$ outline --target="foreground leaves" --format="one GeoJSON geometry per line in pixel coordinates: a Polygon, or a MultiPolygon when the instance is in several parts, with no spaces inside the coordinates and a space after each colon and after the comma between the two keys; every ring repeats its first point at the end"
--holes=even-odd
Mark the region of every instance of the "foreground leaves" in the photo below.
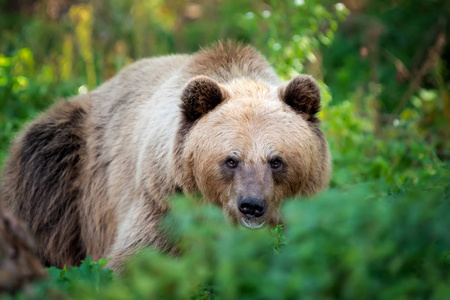
{"type": "Polygon", "coordinates": [[[184,299],[188,298],[203,299],[286,299],[291,298],[314,299],[331,299],[335,298],[354,299],[445,298],[450,295],[450,239],[449,232],[450,190],[448,170],[442,170],[439,174],[417,185],[405,186],[400,189],[386,186],[374,190],[373,185],[363,185],[347,190],[331,190],[315,199],[307,201],[290,200],[283,208],[285,231],[281,227],[271,230],[250,230],[228,224],[223,218],[220,210],[210,206],[195,207],[190,199],[183,198],[173,199],[173,213],[165,220],[164,229],[179,246],[180,253],[178,257],[160,253],[153,249],[146,249],[129,262],[124,273],[117,278],[108,270],[102,269],[105,260],[95,263],[88,257],[79,268],[60,269],[48,268],[49,280],[36,284],[34,297],[85,299],[103,298],[108,299],[184,299]]]}

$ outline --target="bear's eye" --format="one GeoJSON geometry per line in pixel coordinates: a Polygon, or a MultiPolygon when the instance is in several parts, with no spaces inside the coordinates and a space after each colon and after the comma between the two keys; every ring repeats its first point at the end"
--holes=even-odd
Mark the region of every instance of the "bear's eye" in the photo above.
{"type": "Polygon", "coordinates": [[[225,163],[227,166],[228,167],[232,169],[236,168],[238,166],[238,162],[235,160],[231,158],[228,158],[225,163]]]}
{"type": "Polygon", "coordinates": [[[277,170],[281,168],[282,166],[282,162],[281,158],[275,158],[270,161],[270,165],[273,170],[277,170]]]}

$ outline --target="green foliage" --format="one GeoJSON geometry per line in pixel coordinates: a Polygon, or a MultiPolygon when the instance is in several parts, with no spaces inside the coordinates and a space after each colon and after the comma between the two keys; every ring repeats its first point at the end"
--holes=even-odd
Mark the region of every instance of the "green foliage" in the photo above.
{"type": "MultiPolygon", "coordinates": [[[[340,101],[348,99],[354,91],[360,87],[364,88],[365,92],[370,92],[369,84],[371,75],[380,81],[381,87],[380,97],[387,111],[391,111],[406,91],[409,81],[405,76],[413,76],[427,58],[429,48],[435,43],[438,33],[443,32],[448,34],[449,27],[444,21],[450,13],[450,6],[448,1],[440,0],[427,1],[413,0],[401,0],[399,1],[370,1],[360,4],[359,10],[354,13],[336,36],[334,43],[328,48],[324,49],[324,63],[328,70],[326,78],[332,88],[333,95],[340,101]],[[401,77],[401,63],[412,74],[401,77]],[[376,55],[376,60],[375,71],[370,65],[371,55],[376,55]],[[372,47],[372,43],[377,43],[379,38],[379,50],[372,47]],[[368,52],[360,52],[364,46],[368,52]],[[374,70],[376,74],[371,74],[374,70]]],[[[426,78],[427,85],[436,85],[436,74],[429,73],[426,78]]]]}
{"type": "Polygon", "coordinates": [[[36,116],[36,114],[46,108],[54,102],[55,98],[64,97],[68,97],[75,94],[77,79],[69,83],[60,83],[53,69],[47,65],[37,67],[32,51],[28,48],[23,48],[16,51],[10,57],[0,54],[0,166],[6,156],[6,151],[11,141],[25,121],[27,121],[36,116]]]}
{"type": "MultiPolygon", "coordinates": [[[[348,101],[329,106],[325,100],[323,110],[320,114],[323,121],[323,128],[326,134],[332,153],[334,167],[332,184],[336,186],[344,186],[362,182],[381,180],[388,183],[400,185],[406,182],[416,183],[420,180],[436,173],[436,171],[442,164],[435,154],[433,147],[425,142],[418,131],[416,122],[406,117],[396,121],[396,125],[385,125],[382,136],[377,136],[374,132],[374,126],[370,119],[360,116],[356,111],[355,105],[348,101]]],[[[327,94],[326,87],[322,87],[323,95],[327,94]]]]}
{"type": "Polygon", "coordinates": [[[449,61],[450,45],[444,42],[450,34],[448,19],[450,12],[450,2],[443,0],[422,1],[418,0],[400,0],[398,1],[362,1],[348,2],[353,8],[352,14],[341,25],[331,46],[322,48],[323,62],[325,73],[324,79],[330,88],[336,103],[351,100],[357,105],[357,113],[374,120],[373,110],[378,112],[380,119],[385,119],[387,124],[392,123],[395,118],[399,119],[400,112],[405,108],[417,115],[416,130],[431,141],[439,156],[448,159],[450,155],[450,126],[450,66],[449,61]]]}
{"type": "Polygon", "coordinates": [[[284,231],[284,227],[281,223],[280,225],[278,225],[272,229],[271,228],[271,233],[275,240],[273,244],[273,248],[276,253],[279,253],[281,248],[285,246],[286,244],[286,235],[284,231]]]}
{"type": "Polygon", "coordinates": [[[19,299],[25,298],[28,299],[43,299],[47,298],[58,299],[71,298],[73,294],[79,299],[89,299],[93,297],[105,287],[114,283],[116,278],[112,271],[104,267],[109,259],[101,259],[96,263],[88,256],[79,267],[73,267],[67,268],[65,267],[61,270],[55,267],[51,267],[47,269],[48,279],[36,283],[32,289],[32,294],[29,290],[27,293],[19,293],[13,297],[19,299]]]}
{"type": "Polygon", "coordinates": [[[49,278],[52,283],[51,287],[58,291],[60,291],[69,295],[76,292],[77,294],[82,295],[93,290],[97,290],[103,286],[112,282],[115,277],[111,270],[107,269],[103,269],[108,259],[102,259],[97,262],[93,262],[89,255],[82,263],[80,267],[67,269],[67,268],[60,270],[55,267],[48,268],[48,272],[49,278]]]}
{"type": "Polygon", "coordinates": [[[338,26],[338,20],[342,20],[349,13],[343,4],[339,3],[333,6],[323,4],[323,2],[312,0],[281,1],[273,0],[268,2],[268,6],[262,11],[245,13],[245,18],[254,28],[258,28],[259,34],[253,41],[263,49],[268,56],[271,63],[277,67],[277,71],[280,76],[287,80],[300,73],[306,73],[308,64],[316,64],[321,57],[318,50],[321,45],[328,46],[332,43],[334,35],[338,26]]]}
{"type": "Polygon", "coordinates": [[[450,294],[450,238],[448,234],[450,201],[449,170],[440,169],[437,175],[432,177],[424,184],[373,188],[365,183],[347,190],[332,189],[310,201],[290,200],[283,207],[285,229],[280,227],[270,230],[249,230],[225,221],[219,208],[210,206],[197,206],[187,198],[172,199],[173,208],[164,225],[172,239],[176,241],[180,253],[177,257],[161,253],[153,249],[145,249],[129,262],[124,272],[116,278],[107,270],[101,270],[104,261],[97,264],[88,259],[78,268],[71,268],[60,271],[53,268],[49,269],[50,278],[46,282],[36,283],[36,298],[66,295],[73,299],[147,299],[151,298],[166,299],[237,299],[289,299],[294,298],[317,299],[399,299],[422,298],[443,299],[450,294]]]}

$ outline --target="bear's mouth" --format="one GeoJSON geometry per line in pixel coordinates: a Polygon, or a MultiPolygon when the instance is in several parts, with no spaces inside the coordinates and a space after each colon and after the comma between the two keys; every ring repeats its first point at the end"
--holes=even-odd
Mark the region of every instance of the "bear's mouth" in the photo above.
{"type": "Polygon", "coordinates": [[[261,228],[265,225],[266,221],[262,220],[259,220],[255,218],[250,218],[240,217],[240,221],[241,225],[248,228],[255,229],[261,228]]]}

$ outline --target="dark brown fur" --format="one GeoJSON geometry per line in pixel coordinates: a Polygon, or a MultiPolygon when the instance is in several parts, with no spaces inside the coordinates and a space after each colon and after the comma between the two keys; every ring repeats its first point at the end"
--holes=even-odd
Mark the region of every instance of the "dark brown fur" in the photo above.
{"type": "Polygon", "coordinates": [[[307,120],[313,122],[318,122],[318,120],[315,116],[320,110],[320,91],[319,87],[313,78],[309,76],[305,75],[299,75],[291,80],[285,88],[281,92],[280,98],[282,99],[296,111],[300,113],[304,113],[308,116],[307,120]]]}
{"type": "Polygon", "coordinates": [[[182,103],[181,110],[184,116],[184,120],[187,123],[193,123],[203,115],[215,108],[218,105],[227,98],[226,91],[219,86],[215,81],[205,76],[197,76],[188,83],[182,94],[182,103]]]}
{"type": "Polygon", "coordinates": [[[79,218],[79,201],[80,185],[79,178],[80,164],[85,148],[85,138],[83,128],[87,112],[87,108],[77,103],[63,101],[56,106],[40,120],[29,125],[28,129],[11,150],[10,163],[6,165],[3,174],[3,199],[13,210],[14,214],[21,216],[30,229],[36,240],[37,255],[48,265],[55,265],[62,268],[65,264],[77,264],[82,259],[86,257],[86,250],[81,240],[79,218]]]}

